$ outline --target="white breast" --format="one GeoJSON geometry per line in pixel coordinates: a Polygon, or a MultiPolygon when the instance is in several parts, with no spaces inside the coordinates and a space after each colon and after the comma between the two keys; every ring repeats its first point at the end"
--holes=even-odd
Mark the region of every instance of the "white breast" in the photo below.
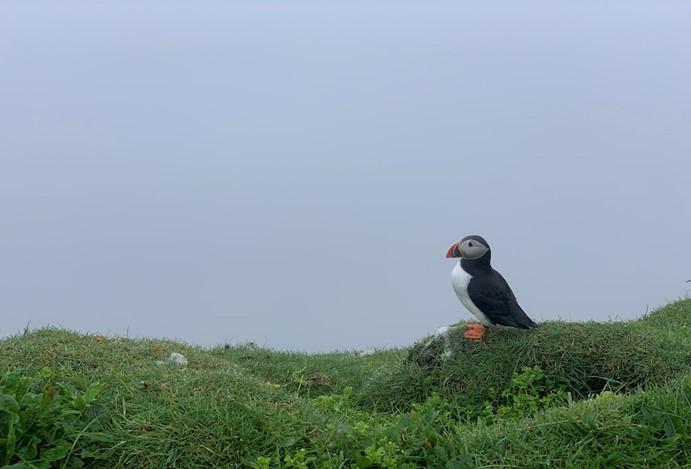
{"type": "Polygon", "coordinates": [[[483,324],[487,326],[493,325],[490,320],[477,308],[470,298],[467,289],[468,284],[473,277],[465,271],[460,265],[460,263],[457,263],[454,268],[451,275],[452,281],[452,286],[461,303],[483,324]]]}

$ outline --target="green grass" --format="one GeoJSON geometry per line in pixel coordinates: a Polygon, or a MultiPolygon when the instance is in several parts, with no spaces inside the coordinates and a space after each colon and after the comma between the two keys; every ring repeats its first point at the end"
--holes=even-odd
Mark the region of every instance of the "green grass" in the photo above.
{"type": "MultiPolygon", "coordinates": [[[[406,349],[379,350],[362,355],[357,352],[351,352],[316,354],[309,354],[294,352],[283,352],[251,347],[240,346],[227,349],[220,348],[213,350],[214,355],[237,364],[250,373],[280,385],[305,397],[316,397],[323,394],[341,394],[346,387],[352,387],[358,394],[374,376],[392,367],[401,364],[408,352],[406,349]]],[[[358,395],[364,400],[368,396],[358,395]]]]}
{"type": "Polygon", "coordinates": [[[44,329],[6,339],[0,347],[0,405],[0,462],[20,463],[17,455],[7,457],[12,438],[7,437],[12,419],[19,446],[41,448],[21,454],[37,467],[96,467],[644,467],[690,467],[691,454],[691,300],[670,304],[637,321],[614,323],[546,323],[534,331],[493,330],[483,343],[463,341],[460,328],[452,329],[447,338],[426,338],[407,349],[383,350],[362,357],[356,353],[302,354],[244,347],[202,349],[171,341],[102,338],[55,329],[44,329]],[[29,394],[21,394],[7,378],[12,370],[27,378],[29,394]],[[158,363],[175,350],[190,360],[186,367],[158,363]],[[83,403],[90,390],[101,390],[93,402],[83,403]],[[41,454],[63,459],[41,465],[41,454]],[[19,395],[25,396],[20,406],[7,407],[19,395]],[[57,419],[71,418],[69,428],[57,419]]]}
{"type": "Polygon", "coordinates": [[[463,325],[451,329],[447,337],[423,339],[411,348],[404,364],[380,379],[369,382],[369,397],[380,406],[397,407],[423,400],[432,392],[440,392],[449,398],[457,396],[475,405],[483,403],[494,390],[505,388],[511,379],[512,373],[525,367],[539,366],[550,377],[564,382],[575,398],[582,398],[608,390],[627,392],[642,386],[662,383],[691,367],[691,332],[688,328],[691,323],[689,301],[669,305],[638,321],[601,323],[593,322],[584,323],[544,322],[539,329],[527,331],[505,328],[492,328],[484,341],[470,341],[463,339],[463,325]]]}

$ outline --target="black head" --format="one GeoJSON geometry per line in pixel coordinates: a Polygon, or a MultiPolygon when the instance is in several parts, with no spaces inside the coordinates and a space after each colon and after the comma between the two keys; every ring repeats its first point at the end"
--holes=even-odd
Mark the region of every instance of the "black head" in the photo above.
{"type": "Polygon", "coordinates": [[[452,258],[461,258],[460,263],[461,267],[472,276],[478,275],[491,270],[491,250],[489,244],[485,239],[478,235],[469,235],[464,238],[450,247],[447,253],[447,257],[452,258]]]}
{"type": "Polygon", "coordinates": [[[489,258],[491,255],[491,250],[488,242],[482,237],[478,235],[468,235],[458,242],[453,244],[449,249],[446,258],[461,258],[471,260],[480,259],[486,256],[489,258]]]}

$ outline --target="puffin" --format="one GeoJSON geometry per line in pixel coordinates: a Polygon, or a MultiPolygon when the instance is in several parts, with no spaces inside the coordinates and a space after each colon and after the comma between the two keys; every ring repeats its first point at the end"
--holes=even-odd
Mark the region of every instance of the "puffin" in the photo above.
{"type": "Polygon", "coordinates": [[[488,242],[482,237],[478,235],[470,235],[453,244],[448,250],[446,258],[461,258],[455,266],[451,275],[453,288],[460,301],[477,319],[479,323],[470,324],[464,334],[465,338],[473,340],[481,339],[485,335],[488,326],[501,325],[523,329],[538,328],[537,324],[529,318],[519,304],[511,288],[501,274],[491,267],[491,250],[488,242]]]}

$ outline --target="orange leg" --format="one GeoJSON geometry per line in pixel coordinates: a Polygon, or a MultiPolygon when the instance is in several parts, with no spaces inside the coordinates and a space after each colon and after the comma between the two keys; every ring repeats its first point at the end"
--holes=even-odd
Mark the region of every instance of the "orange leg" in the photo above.
{"type": "Polygon", "coordinates": [[[477,323],[469,324],[467,329],[464,333],[464,336],[466,339],[475,340],[481,339],[487,332],[487,328],[481,324],[477,323]]]}

